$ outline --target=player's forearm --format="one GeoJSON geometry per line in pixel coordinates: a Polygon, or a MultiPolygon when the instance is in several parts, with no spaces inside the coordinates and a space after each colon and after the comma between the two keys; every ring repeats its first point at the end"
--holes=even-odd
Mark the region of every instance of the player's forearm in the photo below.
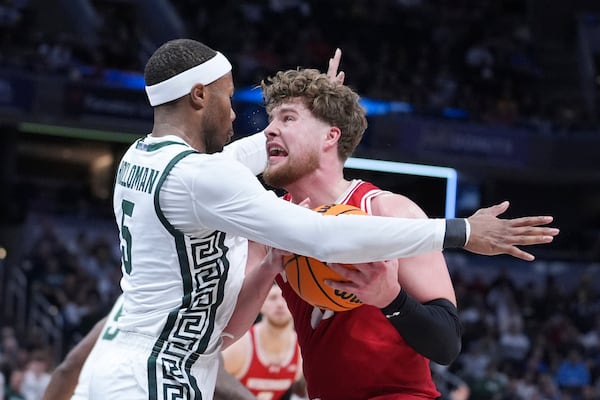
{"type": "Polygon", "coordinates": [[[78,380],[79,370],[76,371],[66,368],[61,364],[53,372],[49,383],[44,393],[43,400],[69,400],[72,396],[78,380]]]}
{"type": "Polygon", "coordinates": [[[223,333],[223,343],[222,348],[224,349],[237,340],[246,332],[255,321],[266,298],[272,286],[276,275],[280,272],[280,268],[275,265],[271,265],[268,255],[262,264],[252,270],[245,278],[242,287],[240,291],[234,311],[223,333]]]}
{"type": "Polygon", "coordinates": [[[206,163],[204,173],[192,175],[192,181],[185,185],[193,191],[192,199],[195,203],[193,219],[201,226],[241,236],[268,246],[316,258],[325,262],[356,263],[378,261],[412,256],[451,247],[459,247],[466,244],[468,223],[463,219],[456,220],[397,218],[353,215],[325,216],[300,206],[278,199],[274,193],[267,192],[245,167],[224,158],[211,163],[206,163]],[[223,176],[227,176],[231,184],[223,186],[223,176]]]}
{"type": "Polygon", "coordinates": [[[443,365],[449,365],[458,355],[461,348],[461,326],[456,307],[449,301],[445,299],[438,299],[422,304],[411,297],[402,289],[397,298],[389,305],[381,310],[404,339],[413,349],[431,360],[443,365]]]}
{"type": "Polygon", "coordinates": [[[94,327],[68,354],[65,359],[56,368],[53,372],[49,383],[46,388],[43,396],[43,400],[69,400],[73,394],[77,385],[79,376],[82,368],[95,343],[99,336],[106,321],[106,318],[103,319],[96,323],[94,327]]]}

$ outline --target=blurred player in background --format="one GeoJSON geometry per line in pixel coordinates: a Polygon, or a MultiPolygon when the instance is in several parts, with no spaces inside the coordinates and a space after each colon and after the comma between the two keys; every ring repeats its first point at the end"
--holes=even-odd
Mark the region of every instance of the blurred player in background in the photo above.
{"type": "Polygon", "coordinates": [[[280,288],[275,284],[271,289],[261,309],[261,320],[253,325],[242,338],[223,351],[224,363],[225,370],[237,378],[260,400],[281,400],[297,381],[296,388],[303,383],[302,378],[301,356],[296,333],[294,329],[292,317],[284,299],[280,288]]]}

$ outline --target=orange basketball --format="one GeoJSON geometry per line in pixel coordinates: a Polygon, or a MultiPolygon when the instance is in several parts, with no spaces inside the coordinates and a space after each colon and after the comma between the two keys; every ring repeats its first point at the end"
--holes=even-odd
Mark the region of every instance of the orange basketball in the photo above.
{"type": "MultiPolygon", "coordinates": [[[[363,304],[354,294],[334,289],[324,283],[324,280],[335,280],[340,281],[344,278],[328,267],[326,263],[320,261],[314,258],[298,255],[286,256],[284,260],[285,269],[288,282],[297,294],[308,303],[323,309],[335,311],[346,311],[358,307],[363,304]]],[[[325,204],[313,210],[326,215],[357,214],[366,215],[366,213],[359,208],[353,206],[342,204],[325,204]]],[[[347,264],[348,268],[353,268],[351,264],[347,264]]]]}

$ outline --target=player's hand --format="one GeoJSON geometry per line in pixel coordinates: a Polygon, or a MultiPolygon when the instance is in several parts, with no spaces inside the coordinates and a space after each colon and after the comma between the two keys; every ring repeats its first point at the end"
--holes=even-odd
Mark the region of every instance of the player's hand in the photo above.
{"type": "Polygon", "coordinates": [[[397,296],[400,291],[401,287],[398,281],[398,260],[385,261],[359,264],[353,264],[354,268],[350,268],[344,264],[328,263],[329,267],[339,274],[344,278],[345,282],[326,280],[325,283],[333,288],[355,294],[363,303],[382,308],[390,304],[397,296]]]}
{"type": "Polygon", "coordinates": [[[338,47],[335,52],[333,57],[329,59],[327,74],[330,80],[339,84],[343,84],[345,77],[345,71],[338,71],[342,53],[338,47]]]}
{"type": "Polygon", "coordinates": [[[552,242],[554,237],[559,234],[559,229],[541,226],[553,222],[553,216],[536,216],[511,219],[501,219],[496,217],[508,209],[510,202],[506,201],[499,204],[486,208],[479,209],[468,219],[471,229],[470,237],[464,249],[477,254],[488,255],[508,254],[527,261],[533,261],[535,256],[516,247],[518,245],[527,245],[544,244],[552,242]]]}
{"type": "Polygon", "coordinates": [[[273,275],[277,275],[279,273],[284,270],[284,265],[283,260],[284,256],[289,256],[291,253],[285,250],[278,249],[274,248],[270,248],[262,261],[260,267],[268,269],[272,271],[273,275]]]}

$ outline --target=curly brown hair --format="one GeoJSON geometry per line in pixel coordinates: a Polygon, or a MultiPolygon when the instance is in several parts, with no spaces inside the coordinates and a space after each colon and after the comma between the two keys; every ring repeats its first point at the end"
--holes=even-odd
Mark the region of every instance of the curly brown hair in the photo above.
{"type": "Polygon", "coordinates": [[[341,132],[338,148],[338,153],[340,160],[345,161],[354,151],[367,127],[367,122],[364,108],[358,103],[359,95],[349,87],[330,80],[327,75],[315,69],[300,69],[281,71],[261,82],[267,113],[271,113],[274,108],[295,98],[299,98],[315,117],[331,125],[339,128],[341,132]]]}

